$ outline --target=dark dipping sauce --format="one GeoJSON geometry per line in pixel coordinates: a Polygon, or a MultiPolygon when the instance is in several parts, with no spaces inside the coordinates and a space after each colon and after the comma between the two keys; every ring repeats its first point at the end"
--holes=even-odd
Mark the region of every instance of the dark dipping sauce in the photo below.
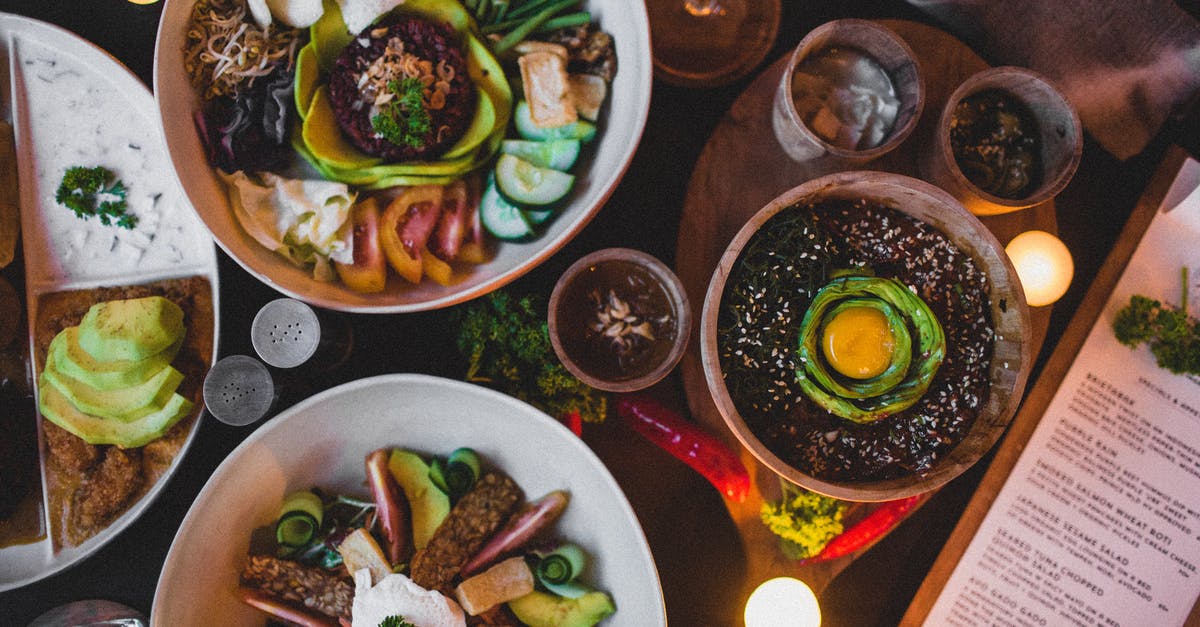
{"type": "Polygon", "coordinates": [[[1020,199],[1026,197],[1041,184],[1042,161],[1038,127],[1033,115],[1026,106],[1013,96],[1001,90],[987,90],[967,97],[956,104],[950,124],[950,141],[955,160],[965,176],[974,184],[987,193],[1006,199],[1020,199]]]}
{"type": "Polygon", "coordinates": [[[815,205],[797,205],[785,208],[765,223],[746,246],[729,276],[719,313],[717,337],[721,368],[733,403],[753,433],[780,459],[811,476],[834,481],[876,481],[926,472],[964,437],[987,400],[994,333],[989,305],[987,277],[966,254],[934,227],[893,209],[861,200],[828,200],[815,205]],[[946,337],[946,356],[925,394],[912,407],[869,424],[858,424],[829,413],[805,396],[796,381],[798,336],[802,319],[814,293],[829,281],[831,270],[868,266],[878,277],[895,277],[916,291],[941,323],[946,337]]]}
{"type": "Polygon", "coordinates": [[[676,341],[677,323],[671,297],[659,279],[649,270],[637,263],[619,260],[609,260],[597,263],[576,275],[564,288],[557,307],[557,328],[560,345],[581,370],[593,378],[610,382],[630,381],[651,373],[668,358],[676,341]]]}

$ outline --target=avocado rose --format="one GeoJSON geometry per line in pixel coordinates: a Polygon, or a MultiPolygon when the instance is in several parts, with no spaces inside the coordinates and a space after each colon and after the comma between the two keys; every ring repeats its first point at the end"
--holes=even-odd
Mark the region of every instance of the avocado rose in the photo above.
{"type": "Polygon", "coordinates": [[[945,355],[945,337],[941,326],[926,304],[900,280],[865,276],[848,276],[834,280],[817,291],[800,325],[797,382],[809,398],[834,415],[859,423],[870,423],[903,410],[916,403],[928,388],[945,355]]]}

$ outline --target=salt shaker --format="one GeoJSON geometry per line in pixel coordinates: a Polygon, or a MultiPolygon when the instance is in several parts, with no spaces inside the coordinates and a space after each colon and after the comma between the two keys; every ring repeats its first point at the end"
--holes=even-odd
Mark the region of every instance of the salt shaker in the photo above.
{"type": "Polygon", "coordinates": [[[203,395],[206,408],[218,421],[234,426],[244,426],[262,419],[269,413],[278,396],[274,380],[268,368],[259,360],[246,355],[232,355],[219,360],[210,370],[203,383],[203,395]]]}
{"type": "Polygon", "coordinates": [[[343,364],[349,356],[353,343],[352,328],[345,319],[330,312],[319,311],[298,300],[287,298],[279,298],[264,305],[256,315],[251,325],[251,342],[259,358],[274,368],[291,369],[303,366],[304,370],[321,372],[330,371],[343,364]]]}

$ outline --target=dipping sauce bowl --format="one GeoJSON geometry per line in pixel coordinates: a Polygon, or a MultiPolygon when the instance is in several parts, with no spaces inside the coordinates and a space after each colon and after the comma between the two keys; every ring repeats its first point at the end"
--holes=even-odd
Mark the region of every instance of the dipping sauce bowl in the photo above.
{"type": "Polygon", "coordinates": [[[552,346],[565,367],[586,384],[599,389],[614,392],[630,392],[646,388],[660,380],[678,363],[687,345],[692,322],[688,299],[678,278],[659,260],[643,252],[622,248],[608,248],[586,255],[566,270],[555,286],[549,302],[548,325],[552,346]]]}

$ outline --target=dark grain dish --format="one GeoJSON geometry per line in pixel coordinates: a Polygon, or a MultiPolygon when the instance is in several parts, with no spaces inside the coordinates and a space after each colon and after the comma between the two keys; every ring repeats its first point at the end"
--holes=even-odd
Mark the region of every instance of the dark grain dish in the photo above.
{"type": "Polygon", "coordinates": [[[389,26],[371,26],[349,44],[338,58],[329,78],[330,96],[339,127],[358,148],[367,154],[395,161],[433,158],[448,149],[464,132],[474,114],[475,96],[463,55],[455,40],[453,31],[446,25],[417,18],[404,18],[389,26]],[[394,101],[400,99],[389,86],[405,79],[420,80],[425,86],[420,108],[429,114],[429,124],[410,144],[394,143],[377,131],[373,120],[394,101]]]}
{"type": "Polygon", "coordinates": [[[896,210],[863,200],[829,200],[785,208],[764,224],[746,246],[730,274],[721,303],[717,337],[721,367],[731,399],[753,433],[778,457],[801,471],[826,481],[873,481],[926,472],[965,436],[988,399],[990,362],[995,334],[989,306],[989,280],[972,259],[932,226],[896,210]],[[805,395],[797,381],[799,364],[797,345],[802,320],[815,293],[842,272],[898,279],[925,302],[945,332],[945,356],[927,390],[913,406],[869,423],[858,423],[830,414],[805,395]]]}
{"type": "Polygon", "coordinates": [[[43,368],[49,343],[62,329],[78,324],[91,306],[99,302],[157,295],[172,301],[183,310],[187,333],[173,364],[184,376],[177,392],[195,403],[194,409],[161,437],[140,448],[125,449],[117,446],[90,444],[45,419],[41,421],[45,451],[46,488],[49,504],[49,529],[56,550],[80,544],[101,531],[114,519],[144,496],[170,466],[184,444],[201,407],[200,396],[201,386],[212,355],[214,319],[212,292],[209,282],[204,277],[187,277],[131,286],[98,288],[51,293],[40,297],[35,333],[36,364],[43,368]]]}

